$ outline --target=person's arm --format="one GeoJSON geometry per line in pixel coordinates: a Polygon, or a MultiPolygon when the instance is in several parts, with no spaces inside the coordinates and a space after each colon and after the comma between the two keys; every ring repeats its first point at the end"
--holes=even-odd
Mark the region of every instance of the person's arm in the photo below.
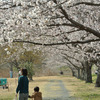
{"type": "Polygon", "coordinates": [[[21,78],[19,76],[18,85],[16,89],[16,93],[18,93],[21,87],[21,78]]]}
{"type": "Polygon", "coordinates": [[[35,98],[36,95],[35,94],[34,92],[32,96],[29,95],[29,98],[35,98]]]}

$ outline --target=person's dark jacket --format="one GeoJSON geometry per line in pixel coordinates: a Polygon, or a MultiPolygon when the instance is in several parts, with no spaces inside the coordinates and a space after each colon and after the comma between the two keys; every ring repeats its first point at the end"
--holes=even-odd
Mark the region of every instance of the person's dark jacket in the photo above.
{"type": "Polygon", "coordinates": [[[29,92],[28,89],[29,82],[27,76],[20,76],[18,81],[18,85],[16,91],[17,94],[18,92],[21,93],[28,93],[29,92]]]}

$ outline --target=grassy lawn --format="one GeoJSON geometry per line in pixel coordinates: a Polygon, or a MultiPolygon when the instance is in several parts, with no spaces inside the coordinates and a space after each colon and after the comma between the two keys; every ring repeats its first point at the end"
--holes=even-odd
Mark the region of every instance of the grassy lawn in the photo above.
{"type": "MultiPolygon", "coordinates": [[[[15,93],[17,85],[17,81],[18,81],[16,77],[16,79],[14,78],[12,79],[8,78],[9,88],[9,93],[8,90],[4,89],[4,91],[1,87],[0,90],[0,100],[13,100],[15,97],[15,93]]],[[[46,92],[44,90],[44,86],[47,82],[48,80],[47,79],[49,78],[45,77],[36,77],[33,79],[35,80],[29,83],[29,86],[30,96],[33,92],[33,90],[35,86],[39,86],[41,90],[39,91],[46,92]]]]}
{"type": "MultiPolygon", "coordinates": [[[[33,89],[35,86],[39,86],[40,88],[40,92],[41,90],[43,94],[47,94],[46,93],[46,92],[44,88],[46,84],[47,84],[50,79],[62,80],[67,90],[68,89],[69,91],[71,96],[78,98],[76,99],[79,100],[100,100],[100,88],[96,88],[95,85],[96,77],[94,74],[93,78],[93,82],[92,84],[88,83],[84,83],[86,82],[80,80],[73,77],[65,76],[56,76],[40,77],[34,77],[34,81],[30,82],[29,85],[29,90],[31,95],[33,93],[33,89]]],[[[9,86],[10,88],[8,93],[8,90],[0,88],[0,100],[13,100],[15,96],[15,92],[17,85],[17,77],[16,79],[14,78],[12,79],[8,78],[9,86]]],[[[42,96],[45,97],[44,95],[42,96]]]]}
{"type": "Polygon", "coordinates": [[[77,79],[73,77],[67,77],[63,78],[64,83],[66,87],[70,92],[71,96],[74,96],[79,98],[83,100],[100,100],[100,88],[95,87],[96,75],[93,75],[93,83],[92,84],[88,83],[85,83],[84,81],[77,79]]]}

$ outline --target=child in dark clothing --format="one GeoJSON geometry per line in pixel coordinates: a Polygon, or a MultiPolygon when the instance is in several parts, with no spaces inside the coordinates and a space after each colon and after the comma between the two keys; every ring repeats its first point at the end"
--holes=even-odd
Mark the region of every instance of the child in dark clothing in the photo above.
{"type": "Polygon", "coordinates": [[[34,90],[34,92],[32,96],[29,96],[29,98],[34,98],[34,100],[42,100],[42,94],[43,93],[39,92],[39,87],[35,87],[34,90]]]}

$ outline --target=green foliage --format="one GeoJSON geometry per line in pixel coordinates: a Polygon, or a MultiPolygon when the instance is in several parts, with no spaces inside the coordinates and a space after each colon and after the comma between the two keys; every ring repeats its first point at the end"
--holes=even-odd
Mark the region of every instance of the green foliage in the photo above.
{"type": "Polygon", "coordinates": [[[13,65],[13,70],[14,72],[18,72],[18,69],[14,66],[13,65]]]}
{"type": "Polygon", "coordinates": [[[24,53],[20,55],[20,59],[21,61],[26,62],[26,61],[29,62],[34,62],[34,56],[32,51],[25,51],[24,53]]]}
{"type": "Polygon", "coordinates": [[[40,69],[41,66],[44,59],[43,55],[41,50],[36,50],[32,49],[33,47],[33,45],[30,45],[30,49],[32,50],[28,51],[24,48],[23,47],[23,43],[13,43],[11,47],[7,45],[3,46],[0,50],[0,55],[1,53],[0,58],[1,58],[0,63],[1,64],[6,62],[11,64],[10,65],[14,66],[13,69],[14,71],[18,71],[19,68],[27,68],[29,75],[27,76],[31,77],[33,76],[35,72],[34,71],[35,68],[35,71],[39,71],[37,70],[40,69]]]}
{"type": "Polygon", "coordinates": [[[25,52],[21,54],[19,58],[21,58],[19,60],[20,64],[20,68],[26,68],[28,71],[28,76],[31,80],[33,75],[34,75],[37,68],[36,67],[40,68],[40,67],[42,64],[43,59],[42,56],[42,52],[40,51],[25,51],[25,52]]]}
{"type": "Polygon", "coordinates": [[[16,48],[12,47],[12,49],[10,46],[6,45],[2,47],[0,47],[0,59],[1,57],[0,64],[1,64],[5,62],[11,62],[13,60],[8,58],[12,57],[10,56],[12,55],[16,52],[17,52],[16,48]],[[6,53],[10,52],[9,53],[9,54],[6,53]],[[6,49],[8,50],[5,50],[6,49]]]}
{"type": "Polygon", "coordinates": [[[34,67],[32,62],[25,62],[19,65],[21,69],[22,68],[26,68],[28,71],[28,77],[31,79],[34,74],[34,67]]]}
{"type": "Polygon", "coordinates": [[[4,51],[4,47],[0,47],[0,64],[2,64],[4,60],[4,59],[6,56],[7,55],[5,49],[4,51]]]}
{"type": "Polygon", "coordinates": [[[29,51],[25,51],[24,53],[20,55],[20,61],[23,62],[31,62],[35,64],[39,64],[42,63],[42,59],[40,58],[42,58],[42,54],[37,51],[38,52],[29,51]]]}

